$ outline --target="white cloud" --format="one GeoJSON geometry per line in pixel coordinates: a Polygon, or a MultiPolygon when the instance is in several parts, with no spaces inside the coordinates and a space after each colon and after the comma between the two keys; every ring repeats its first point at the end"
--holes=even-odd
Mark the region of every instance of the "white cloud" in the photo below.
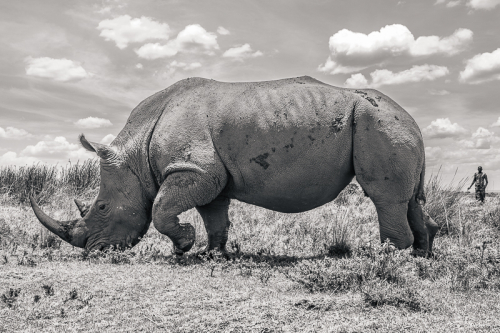
{"type": "Polygon", "coordinates": [[[446,7],[451,8],[455,7],[461,4],[461,0],[451,0],[453,1],[449,1],[446,5],[446,7]]]}
{"type": "Polygon", "coordinates": [[[112,8],[110,7],[112,6],[105,6],[107,7],[103,7],[96,11],[97,13],[101,14],[105,14],[110,12],[112,8]]]}
{"type": "Polygon", "coordinates": [[[0,166],[19,166],[30,165],[35,163],[40,162],[40,160],[36,158],[32,157],[22,156],[18,156],[16,152],[9,151],[0,156],[0,166]]]}
{"type": "Polygon", "coordinates": [[[466,46],[472,41],[473,34],[472,30],[459,28],[451,36],[440,38],[437,36],[429,36],[419,37],[412,45],[410,49],[410,54],[414,56],[422,56],[440,53],[449,55],[453,55],[463,51],[466,46]]]}
{"type": "MultiPolygon", "coordinates": [[[[472,9],[476,9],[489,10],[494,8],[499,5],[500,5],[500,0],[468,0],[466,3],[467,6],[472,9]]],[[[463,0],[449,0],[447,3],[446,1],[448,0],[437,0],[435,4],[435,5],[442,4],[446,2],[446,5],[446,7],[451,8],[455,7],[464,3],[466,2],[463,0]]]]}
{"type": "Polygon", "coordinates": [[[29,133],[25,130],[23,129],[19,129],[12,127],[8,127],[4,128],[0,127],[0,138],[13,139],[20,139],[29,138],[33,136],[33,135],[29,133]]]}
{"type": "Polygon", "coordinates": [[[359,73],[355,74],[354,74],[348,79],[347,79],[344,85],[349,88],[362,88],[369,87],[368,81],[367,80],[363,74],[359,73]]]}
{"type": "Polygon", "coordinates": [[[225,28],[221,26],[219,26],[217,30],[217,32],[221,35],[229,35],[230,33],[230,31],[225,28]]]}
{"type": "Polygon", "coordinates": [[[169,66],[171,67],[178,68],[186,70],[191,70],[202,67],[201,63],[197,62],[187,64],[183,62],[178,62],[174,60],[175,61],[171,62],[169,66]]]}
{"type": "Polygon", "coordinates": [[[138,63],[134,66],[138,69],[143,69],[143,65],[140,63],[138,63]]]}
{"type": "Polygon", "coordinates": [[[64,58],[62,59],[55,59],[47,57],[33,58],[29,56],[26,60],[27,65],[25,69],[27,75],[51,79],[63,82],[80,80],[90,76],[88,72],[76,62],[64,58]]]}
{"type": "Polygon", "coordinates": [[[61,160],[68,159],[75,161],[95,157],[94,155],[86,150],[78,144],[74,143],[69,143],[65,137],[57,137],[53,140],[48,140],[40,141],[35,145],[30,145],[22,150],[20,156],[25,157],[50,158],[61,160]]]}
{"type": "Polygon", "coordinates": [[[442,155],[442,151],[441,147],[437,146],[438,147],[425,147],[425,158],[427,162],[432,162],[438,160],[442,155]]]}
{"type": "Polygon", "coordinates": [[[175,41],[171,41],[166,44],[162,45],[158,43],[150,43],[146,44],[135,50],[136,54],[141,58],[152,60],[160,58],[171,57],[177,54],[178,50],[177,45],[175,41]]]}
{"type": "Polygon", "coordinates": [[[442,66],[430,65],[425,64],[420,66],[414,66],[410,69],[395,73],[386,69],[376,70],[370,74],[372,81],[370,84],[362,74],[353,74],[345,83],[345,87],[358,87],[362,86],[379,87],[383,85],[391,85],[402,84],[412,82],[433,81],[448,74],[449,72],[447,68],[442,66]]]}
{"type": "Polygon", "coordinates": [[[156,21],[151,18],[143,16],[140,18],[132,18],[128,15],[124,15],[111,19],[107,19],[100,22],[97,29],[101,30],[100,36],[105,38],[106,41],[114,41],[118,48],[123,49],[127,47],[129,43],[136,43],[154,39],[167,40],[169,37],[170,29],[167,23],[161,23],[156,21]]]}
{"type": "Polygon", "coordinates": [[[440,53],[450,56],[462,51],[465,47],[472,39],[472,31],[465,29],[458,29],[450,36],[442,38],[435,36],[423,36],[416,39],[406,26],[399,24],[393,24],[381,28],[380,31],[374,31],[368,34],[353,32],[347,29],[343,29],[331,36],[329,40],[330,55],[324,65],[319,65],[318,70],[332,74],[345,73],[353,72],[385,61],[391,58],[403,55],[410,56],[422,56],[440,53]]]}
{"type": "Polygon", "coordinates": [[[110,120],[96,117],[86,117],[88,118],[80,119],[74,123],[77,127],[87,129],[92,129],[112,126],[112,124],[110,120]]]}
{"type": "Polygon", "coordinates": [[[500,127],[500,116],[497,121],[491,125],[489,126],[492,127],[500,127]]]}
{"type": "Polygon", "coordinates": [[[500,0],[470,0],[466,5],[474,9],[482,9],[487,10],[492,9],[499,5],[500,5],[500,0]]]}
{"type": "Polygon", "coordinates": [[[450,72],[446,67],[433,65],[426,65],[414,66],[410,69],[395,73],[386,69],[376,70],[370,74],[372,81],[371,85],[375,87],[383,85],[392,85],[412,82],[431,81],[444,76],[450,72]]]}
{"type": "Polygon", "coordinates": [[[467,134],[467,130],[462,127],[456,123],[452,124],[449,118],[439,118],[433,121],[432,121],[430,125],[423,129],[423,133],[426,137],[431,138],[453,138],[460,137],[467,134]]]}
{"type": "Polygon", "coordinates": [[[500,47],[494,51],[490,53],[486,52],[487,53],[478,54],[473,57],[466,62],[466,66],[464,70],[460,72],[460,82],[466,83],[477,84],[495,80],[500,80],[500,47]]]}
{"type": "Polygon", "coordinates": [[[446,90],[437,90],[431,89],[427,91],[432,95],[441,96],[442,96],[450,94],[450,92],[446,90]]]}
{"type": "Polygon", "coordinates": [[[135,51],[139,57],[151,60],[160,58],[171,57],[180,52],[191,53],[201,53],[209,55],[213,55],[215,54],[214,50],[218,50],[219,46],[217,42],[217,34],[210,32],[208,32],[198,24],[193,24],[185,27],[177,36],[175,40],[172,40],[165,44],[155,43],[149,43],[144,45],[135,51]]]}
{"type": "Polygon", "coordinates": [[[471,140],[461,140],[460,142],[463,147],[471,149],[490,149],[492,144],[500,143],[500,137],[495,136],[493,132],[481,127],[479,127],[476,132],[472,134],[471,140]]]}
{"type": "Polygon", "coordinates": [[[340,74],[351,73],[365,68],[369,66],[344,66],[333,60],[331,56],[329,56],[326,61],[324,65],[319,65],[317,69],[318,71],[332,74],[340,74]]]}
{"type": "Polygon", "coordinates": [[[177,44],[180,51],[197,53],[201,51],[206,54],[210,55],[214,54],[213,50],[218,50],[219,46],[217,42],[217,35],[211,32],[207,32],[201,25],[197,24],[185,26],[185,29],[180,32],[179,33],[176,39],[177,44]]]}
{"type": "Polygon", "coordinates": [[[111,144],[111,143],[116,137],[116,136],[112,134],[109,134],[105,136],[100,142],[101,144],[105,144],[107,145],[111,144]]]}
{"type": "Polygon", "coordinates": [[[260,51],[253,51],[248,43],[247,43],[240,46],[237,46],[229,49],[224,52],[222,56],[224,57],[234,59],[232,60],[242,61],[247,58],[251,58],[261,56],[264,54],[260,51]]]}

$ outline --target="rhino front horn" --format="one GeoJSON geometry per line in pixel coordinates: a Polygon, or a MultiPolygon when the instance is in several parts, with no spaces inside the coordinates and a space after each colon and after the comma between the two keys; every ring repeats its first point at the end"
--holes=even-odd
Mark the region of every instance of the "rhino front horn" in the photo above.
{"type": "Polygon", "coordinates": [[[90,205],[83,202],[77,199],[74,199],[74,201],[80,212],[81,217],[83,218],[88,212],[90,208],[90,205]]]}
{"type": "Polygon", "coordinates": [[[30,198],[30,202],[33,210],[35,214],[38,219],[47,229],[55,234],[65,241],[73,245],[74,246],[84,248],[87,239],[86,234],[86,228],[83,221],[79,219],[75,220],[67,221],[58,221],[50,217],[41,210],[35,200],[31,195],[30,198]]]}

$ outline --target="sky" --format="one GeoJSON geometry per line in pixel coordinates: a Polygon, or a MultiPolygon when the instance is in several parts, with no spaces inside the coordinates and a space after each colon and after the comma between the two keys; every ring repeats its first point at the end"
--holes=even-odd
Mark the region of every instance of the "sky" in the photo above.
{"type": "Polygon", "coordinates": [[[88,140],[109,144],[123,127],[132,109],[145,98],[186,77],[203,77],[226,82],[271,80],[307,75],[334,86],[354,88],[375,88],[393,99],[412,115],[422,130],[426,152],[427,176],[439,174],[445,183],[472,176],[480,164],[490,179],[490,189],[500,189],[500,0],[320,0],[314,1],[300,0],[164,0],[96,1],[32,0],[14,1],[0,0],[0,166],[43,163],[64,165],[95,157],[80,146],[77,135],[84,133],[88,140]]]}

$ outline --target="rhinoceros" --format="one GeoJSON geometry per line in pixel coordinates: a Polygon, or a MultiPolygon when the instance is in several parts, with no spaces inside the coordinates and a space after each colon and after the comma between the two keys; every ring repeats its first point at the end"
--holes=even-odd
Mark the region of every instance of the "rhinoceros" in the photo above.
{"type": "Polygon", "coordinates": [[[374,204],[378,215],[381,241],[388,239],[401,249],[412,246],[426,252],[431,251],[437,225],[421,207],[425,201],[424,189],[425,155],[421,133],[414,119],[394,101],[376,90],[338,88],[305,76],[266,82],[225,83],[203,78],[184,79],[142,101],[131,113],[125,126],[109,146],[88,141],[83,134],[79,137],[82,147],[99,155],[101,180],[99,194],[90,206],[77,202],[83,218],[70,221],[56,221],[44,213],[32,197],[31,204],[35,214],[43,225],[72,245],[93,250],[116,246],[134,246],[147,231],[152,220],[157,230],[171,239],[176,253],[180,255],[190,250],[196,239],[193,225],[179,223],[178,215],[195,207],[203,219],[208,236],[207,251],[217,249],[225,251],[230,225],[228,208],[232,199],[286,213],[304,212],[332,201],[355,178],[374,204]]]}

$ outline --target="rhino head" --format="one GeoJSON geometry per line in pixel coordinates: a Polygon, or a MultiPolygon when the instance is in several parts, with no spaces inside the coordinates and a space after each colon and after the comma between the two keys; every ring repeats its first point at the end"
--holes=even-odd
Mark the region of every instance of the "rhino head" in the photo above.
{"type": "Polygon", "coordinates": [[[134,246],[147,231],[151,221],[151,213],[152,201],[148,200],[142,188],[139,177],[132,169],[129,163],[117,147],[87,141],[82,134],[79,139],[84,148],[97,154],[100,158],[100,169],[101,179],[99,193],[91,205],[75,200],[83,218],[67,221],[58,221],[45,214],[39,207],[33,197],[29,198],[35,214],[41,223],[48,229],[73,246],[94,250],[101,250],[111,246],[121,248],[134,246]]]}

